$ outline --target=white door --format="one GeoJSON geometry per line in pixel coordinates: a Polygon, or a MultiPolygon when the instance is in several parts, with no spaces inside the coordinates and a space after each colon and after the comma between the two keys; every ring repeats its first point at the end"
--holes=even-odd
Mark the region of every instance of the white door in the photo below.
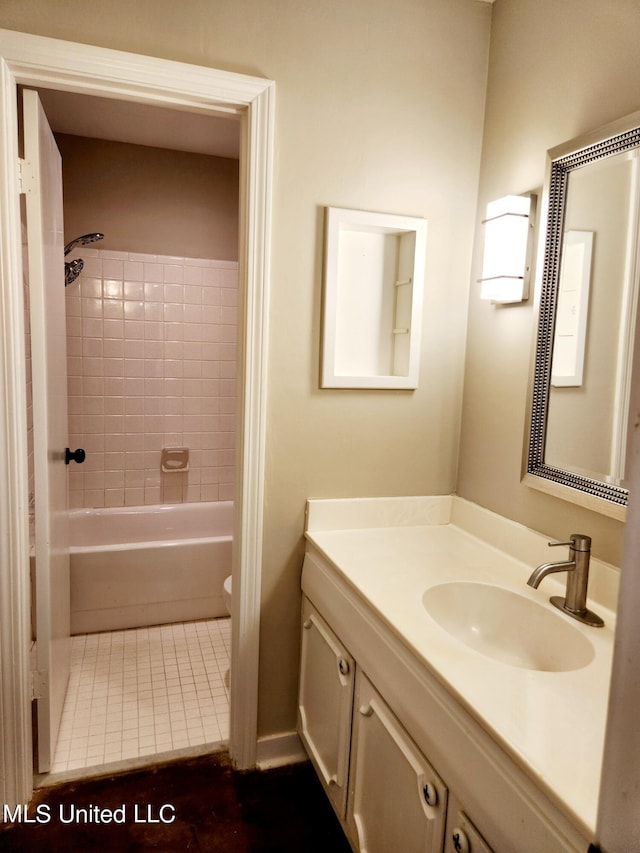
{"type": "Polygon", "coordinates": [[[323,782],[326,791],[341,819],[345,817],[352,705],[354,684],[354,660],[308,600],[304,598],[302,622],[301,658],[298,715],[298,732],[323,782]]]}
{"type": "Polygon", "coordinates": [[[37,700],[37,765],[40,773],[50,769],[68,681],[70,654],[70,605],[66,445],[68,435],[66,357],[66,338],[61,157],[36,92],[25,90],[23,94],[24,142],[23,185],[26,203],[32,354],[33,420],[35,507],[36,658],[35,689],[37,700]]]}
{"type": "Polygon", "coordinates": [[[357,678],[347,815],[348,831],[352,841],[361,853],[401,853],[438,853],[443,850],[448,791],[444,784],[368,679],[359,671],[357,678]]]}

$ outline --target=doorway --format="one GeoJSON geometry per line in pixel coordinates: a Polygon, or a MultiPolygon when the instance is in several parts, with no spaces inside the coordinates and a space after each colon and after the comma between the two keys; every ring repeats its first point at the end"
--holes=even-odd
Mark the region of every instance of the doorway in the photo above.
{"type": "Polygon", "coordinates": [[[49,772],[87,776],[105,764],[155,762],[159,755],[224,748],[229,738],[229,621],[222,586],[230,571],[235,450],[239,121],[232,119],[167,119],[165,109],[112,103],[105,99],[40,89],[38,94],[62,157],[65,239],[75,274],[64,289],[69,372],[69,446],[87,451],[83,463],[69,465],[71,673],[49,772]],[[189,458],[175,469],[162,463],[162,450],[189,458]]]}
{"type": "Polygon", "coordinates": [[[0,34],[0,52],[5,82],[0,97],[0,122],[3,154],[0,170],[6,192],[1,201],[0,248],[3,301],[0,307],[0,325],[6,345],[0,366],[2,440],[3,494],[0,503],[0,528],[8,535],[0,537],[2,581],[11,592],[0,604],[0,619],[4,628],[0,648],[4,748],[0,778],[6,781],[2,794],[4,803],[28,801],[32,788],[28,656],[21,640],[28,634],[28,535],[26,513],[26,441],[23,337],[20,246],[16,89],[20,84],[103,96],[128,103],[146,103],[189,113],[238,116],[242,123],[239,279],[241,283],[240,334],[244,343],[240,349],[239,449],[237,495],[233,638],[234,672],[242,671],[242,679],[232,677],[231,690],[230,753],[239,768],[255,766],[257,738],[258,635],[264,463],[265,408],[264,380],[266,361],[274,84],[270,81],[140,56],[132,63],[130,55],[89,46],[70,52],[67,43],[6,31],[0,34]]]}

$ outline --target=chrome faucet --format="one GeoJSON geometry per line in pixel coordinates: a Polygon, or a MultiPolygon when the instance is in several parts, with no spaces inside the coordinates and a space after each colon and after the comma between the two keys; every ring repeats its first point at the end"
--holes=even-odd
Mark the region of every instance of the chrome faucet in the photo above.
{"type": "Polygon", "coordinates": [[[552,596],[550,600],[552,604],[570,616],[590,626],[601,627],[605,624],[602,619],[586,607],[587,590],[591,544],[591,537],[581,534],[571,534],[569,542],[548,542],[550,547],[569,545],[569,560],[563,561],[546,563],[539,566],[533,571],[527,582],[532,588],[537,589],[542,580],[549,574],[563,571],[567,571],[566,597],[552,596]]]}

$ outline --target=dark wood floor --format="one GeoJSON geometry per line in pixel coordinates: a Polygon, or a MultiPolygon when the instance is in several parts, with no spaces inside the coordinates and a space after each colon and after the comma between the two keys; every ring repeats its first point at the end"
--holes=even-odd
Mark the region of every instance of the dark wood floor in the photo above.
{"type": "Polygon", "coordinates": [[[95,850],[104,853],[131,853],[139,851],[234,853],[348,853],[350,848],[310,764],[303,764],[267,771],[235,772],[223,753],[115,776],[71,783],[38,791],[28,809],[29,819],[42,822],[30,823],[0,824],[0,852],[5,853],[51,853],[95,850]],[[110,814],[103,809],[113,810],[113,817],[125,822],[105,822],[110,814]]]}

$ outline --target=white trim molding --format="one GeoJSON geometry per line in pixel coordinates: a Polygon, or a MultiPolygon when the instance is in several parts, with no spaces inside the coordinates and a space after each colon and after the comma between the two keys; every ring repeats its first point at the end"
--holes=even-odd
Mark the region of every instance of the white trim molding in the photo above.
{"type": "Polygon", "coordinates": [[[256,762],[258,769],[265,770],[306,761],[308,757],[297,732],[293,731],[263,737],[258,740],[256,762]]]}
{"type": "MultiPolygon", "coordinates": [[[[0,803],[26,802],[31,793],[32,744],[29,673],[30,607],[27,444],[24,313],[18,171],[17,167],[18,147],[17,131],[2,111],[2,139],[0,143],[0,185],[5,189],[0,194],[0,578],[0,740],[0,803]]],[[[0,64],[0,103],[17,102],[10,72],[4,62],[0,64]]]]}
{"type": "Polygon", "coordinates": [[[26,397],[22,267],[18,174],[18,126],[16,86],[44,87],[213,115],[237,115],[243,122],[243,151],[241,157],[240,240],[241,339],[239,472],[234,577],[233,653],[235,670],[243,673],[232,685],[230,753],[239,768],[255,767],[257,754],[258,657],[266,415],[266,363],[267,357],[275,84],[269,80],[166,60],[0,29],[0,209],[0,589],[0,801],[11,805],[29,800],[33,788],[28,648],[30,636],[26,397]]]}

